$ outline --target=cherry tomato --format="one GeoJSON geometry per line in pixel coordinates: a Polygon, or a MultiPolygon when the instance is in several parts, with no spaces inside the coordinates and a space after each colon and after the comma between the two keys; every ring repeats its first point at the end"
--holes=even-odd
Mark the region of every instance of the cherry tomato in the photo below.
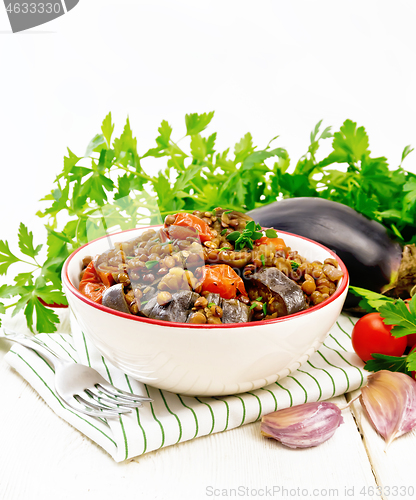
{"type": "Polygon", "coordinates": [[[102,281],[99,275],[96,271],[93,260],[91,261],[86,268],[82,279],[79,286],[79,290],[83,295],[97,303],[102,303],[102,298],[103,293],[108,287],[102,281]]]}
{"type": "Polygon", "coordinates": [[[416,332],[415,334],[411,334],[406,336],[405,338],[407,339],[407,346],[411,347],[416,345],[416,332]]]}
{"type": "Polygon", "coordinates": [[[407,341],[406,337],[396,338],[391,334],[392,325],[385,325],[379,313],[371,313],[364,316],[355,324],[351,338],[353,347],[358,356],[364,361],[368,361],[369,359],[373,359],[371,355],[377,353],[394,356],[401,356],[404,352],[407,345],[407,341]]]}
{"type": "Polygon", "coordinates": [[[262,244],[266,245],[273,244],[277,252],[279,250],[284,250],[287,248],[285,243],[283,239],[281,238],[271,238],[264,236],[263,237],[255,241],[256,246],[262,245],[262,244]]]}
{"type": "Polygon", "coordinates": [[[178,238],[178,236],[174,236],[171,234],[172,226],[180,226],[191,227],[196,230],[201,241],[204,242],[212,239],[213,235],[210,228],[206,222],[200,218],[194,215],[186,213],[179,213],[175,216],[176,218],[174,224],[171,226],[169,226],[169,236],[178,238]]]}
{"type": "Polygon", "coordinates": [[[227,265],[221,264],[222,265],[209,266],[205,266],[204,271],[204,279],[202,285],[202,291],[207,291],[213,293],[218,293],[223,299],[231,299],[236,298],[237,294],[241,294],[247,296],[243,281],[231,267],[227,265]]]}

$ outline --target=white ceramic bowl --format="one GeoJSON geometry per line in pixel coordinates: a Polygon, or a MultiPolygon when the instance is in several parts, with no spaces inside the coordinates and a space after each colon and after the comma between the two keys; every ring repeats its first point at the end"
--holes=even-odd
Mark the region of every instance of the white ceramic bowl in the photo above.
{"type": "Polygon", "coordinates": [[[205,396],[234,394],[253,390],[275,382],[299,368],[322,344],[341,311],[348,289],[348,275],[345,265],[333,252],[312,240],[280,231],[288,245],[310,261],[318,260],[322,262],[327,258],[336,258],[344,274],[335,293],[325,302],[309,309],[286,317],[242,324],[200,325],[177,323],[149,319],[118,312],[89,300],[78,291],[79,279],[83,257],[89,255],[93,256],[110,248],[114,242],[124,241],[137,236],[149,227],[145,227],[116,234],[98,239],[78,249],[70,255],[63,267],[63,284],[70,308],[84,332],[106,358],[133,378],[158,388],[181,394],[205,396]]]}

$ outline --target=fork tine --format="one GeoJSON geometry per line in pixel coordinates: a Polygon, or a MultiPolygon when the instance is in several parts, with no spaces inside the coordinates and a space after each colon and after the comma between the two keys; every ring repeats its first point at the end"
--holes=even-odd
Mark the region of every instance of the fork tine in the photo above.
{"type": "Polygon", "coordinates": [[[122,400],[110,397],[103,397],[107,394],[100,392],[96,389],[91,389],[91,388],[84,391],[96,401],[100,404],[101,402],[105,404],[110,407],[134,408],[142,407],[143,403],[139,401],[122,400]]]}
{"type": "Polygon", "coordinates": [[[108,383],[101,382],[95,386],[100,390],[111,396],[115,396],[121,399],[126,399],[132,401],[144,401],[149,402],[153,401],[153,399],[141,395],[137,395],[129,392],[124,391],[108,383]]]}
{"type": "Polygon", "coordinates": [[[118,417],[120,414],[111,410],[107,411],[99,411],[86,408],[83,404],[81,404],[73,398],[70,401],[69,398],[63,402],[68,406],[74,410],[89,416],[100,418],[111,418],[118,417]]]}
{"type": "Polygon", "coordinates": [[[106,412],[110,412],[113,416],[114,415],[125,413],[130,413],[132,410],[128,408],[121,408],[105,406],[104,404],[98,405],[97,402],[93,403],[92,400],[87,400],[83,398],[84,397],[78,395],[74,395],[74,398],[80,403],[92,409],[106,412]]]}

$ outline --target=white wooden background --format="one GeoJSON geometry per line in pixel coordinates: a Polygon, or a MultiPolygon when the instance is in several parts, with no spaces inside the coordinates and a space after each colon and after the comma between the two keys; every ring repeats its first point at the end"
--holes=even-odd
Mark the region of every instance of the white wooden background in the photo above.
{"type": "MultiPolygon", "coordinates": [[[[259,423],[249,424],[237,429],[204,437],[149,453],[134,460],[117,464],[98,446],[53,413],[27,382],[11,368],[3,358],[10,346],[8,341],[0,338],[0,369],[1,391],[0,418],[0,499],[5,500],[28,499],[32,500],[63,499],[106,499],[115,498],[150,499],[201,499],[237,495],[232,489],[237,490],[242,497],[267,496],[274,498],[353,498],[358,499],[381,498],[385,499],[412,498],[409,494],[402,495],[403,487],[416,486],[413,455],[416,448],[416,435],[414,431],[396,440],[385,453],[383,439],[375,432],[363,414],[358,401],[343,412],[344,422],[331,439],[318,447],[302,450],[292,450],[260,435],[259,423]],[[383,488],[384,495],[377,494],[377,486],[383,488]]],[[[15,318],[7,322],[10,327],[18,331],[26,331],[24,319],[15,318]]],[[[331,400],[342,406],[357,395],[357,391],[331,400]]],[[[68,331],[68,322],[63,320],[60,331],[68,331]]]]}

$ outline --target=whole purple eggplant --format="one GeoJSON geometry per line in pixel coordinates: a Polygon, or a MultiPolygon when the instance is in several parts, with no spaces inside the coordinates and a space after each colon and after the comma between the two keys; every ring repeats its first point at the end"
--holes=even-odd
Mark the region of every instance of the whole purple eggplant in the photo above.
{"type": "MultiPolygon", "coordinates": [[[[351,285],[372,290],[381,293],[386,286],[396,277],[400,266],[402,254],[401,246],[390,239],[387,234],[385,227],[379,223],[368,219],[348,206],[321,198],[307,197],[285,199],[253,210],[247,213],[257,222],[264,227],[272,227],[276,229],[289,232],[315,240],[334,251],[344,262],[349,272],[351,285]]],[[[349,293],[344,307],[351,310],[356,308],[360,299],[349,293]]]]}

